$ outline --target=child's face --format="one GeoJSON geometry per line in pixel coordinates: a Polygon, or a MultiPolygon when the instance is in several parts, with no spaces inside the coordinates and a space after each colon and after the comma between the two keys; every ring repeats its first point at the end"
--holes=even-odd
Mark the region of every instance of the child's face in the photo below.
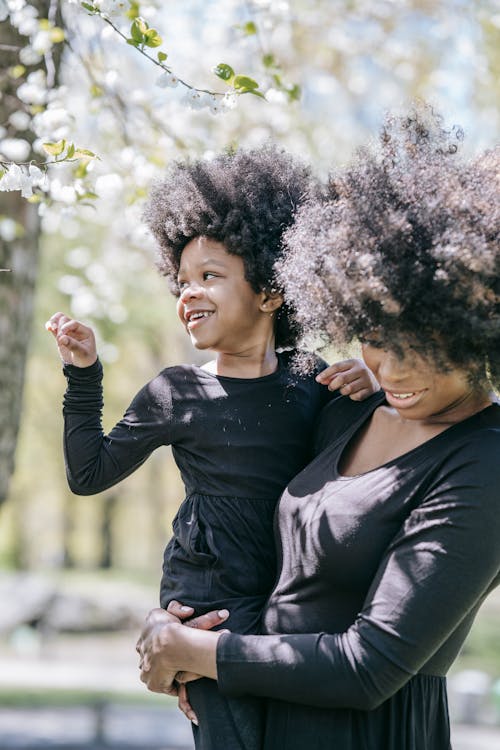
{"type": "Polygon", "coordinates": [[[242,258],[227,252],[223,244],[209,238],[199,237],[188,242],[182,253],[178,276],[180,295],[177,305],[178,316],[189,334],[195,348],[232,353],[244,351],[258,344],[264,338],[269,336],[273,329],[273,319],[266,308],[266,294],[256,293],[245,278],[242,258]]]}

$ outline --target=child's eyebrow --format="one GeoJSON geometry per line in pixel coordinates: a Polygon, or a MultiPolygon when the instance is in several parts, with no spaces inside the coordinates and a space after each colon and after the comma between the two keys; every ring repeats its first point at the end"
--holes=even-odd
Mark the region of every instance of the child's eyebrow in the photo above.
{"type": "Polygon", "coordinates": [[[224,261],[220,261],[215,259],[210,258],[203,260],[200,265],[216,265],[221,267],[225,267],[225,265],[224,261]]]}

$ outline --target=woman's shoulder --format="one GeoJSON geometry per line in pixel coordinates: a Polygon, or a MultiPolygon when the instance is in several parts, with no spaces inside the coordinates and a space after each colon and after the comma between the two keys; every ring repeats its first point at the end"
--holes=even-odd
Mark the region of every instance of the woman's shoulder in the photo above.
{"type": "Polygon", "coordinates": [[[346,396],[340,395],[323,407],[316,428],[314,446],[315,453],[318,453],[337,440],[355,425],[362,422],[383,402],[385,397],[383,391],[377,391],[362,401],[356,401],[346,396]]]}

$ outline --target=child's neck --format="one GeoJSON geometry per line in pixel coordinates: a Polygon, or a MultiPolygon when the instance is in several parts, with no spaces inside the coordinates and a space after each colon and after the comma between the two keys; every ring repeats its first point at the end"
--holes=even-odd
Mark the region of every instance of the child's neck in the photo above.
{"type": "Polygon", "coordinates": [[[265,376],[274,373],[278,366],[278,360],[274,347],[268,347],[263,351],[257,351],[251,350],[234,353],[218,352],[215,359],[203,365],[203,369],[220,376],[243,378],[256,378],[265,376]]]}

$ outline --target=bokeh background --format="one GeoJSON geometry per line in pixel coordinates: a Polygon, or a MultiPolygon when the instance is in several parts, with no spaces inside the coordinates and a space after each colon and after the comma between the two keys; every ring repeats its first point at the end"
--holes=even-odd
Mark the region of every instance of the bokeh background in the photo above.
{"type": "MultiPolygon", "coordinates": [[[[311,162],[320,176],[348,160],[358,146],[375,135],[387,109],[403,110],[414,96],[431,102],[449,125],[460,124],[465,131],[464,149],[471,155],[498,142],[500,114],[500,3],[496,0],[186,0],[179,2],[124,3],[112,20],[119,30],[127,28],[126,10],[136,10],[160,33],[172,72],[195,87],[224,92],[225,86],[211,71],[222,62],[255,79],[268,101],[246,93],[219,114],[186,98],[187,88],[156,85],[160,71],[118,35],[101,17],[87,14],[78,3],[64,2],[56,10],[67,40],[57,52],[51,125],[56,139],[67,138],[99,155],[81,177],[89,196],[79,197],[73,164],[53,168],[44,200],[29,207],[37,213],[35,237],[27,225],[26,212],[5,193],[0,193],[0,240],[3,246],[35,242],[29,270],[35,289],[33,314],[6,327],[2,355],[8,359],[6,330],[29,342],[14,470],[0,517],[0,747],[163,747],[190,747],[189,730],[165,699],[148,694],[138,680],[134,644],[142,616],[156,603],[163,549],[170,533],[170,523],[184,495],[168,449],[157,451],[135,474],[116,487],[94,497],[74,497],[66,486],[61,443],[63,378],[54,343],[44,329],[44,322],[55,310],[64,310],[95,327],[105,368],[105,430],[111,429],[139,388],[163,367],[182,362],[202,362],[175,319],[174,303],[154,266],[154,247],[141,222],[142,204],[152,181],[173,158],[208,157],[222,149],[254,145],[272,139],[311,162]]],[[[497,593],[485,603],[450,679],[456,749],[500,747],[500,597],[497,593]]],[[[9,279],[1,274],[3,316],[9,279]]],[[[1,41],[9,40],[8,18],[2,25],[1,41]]]]}

